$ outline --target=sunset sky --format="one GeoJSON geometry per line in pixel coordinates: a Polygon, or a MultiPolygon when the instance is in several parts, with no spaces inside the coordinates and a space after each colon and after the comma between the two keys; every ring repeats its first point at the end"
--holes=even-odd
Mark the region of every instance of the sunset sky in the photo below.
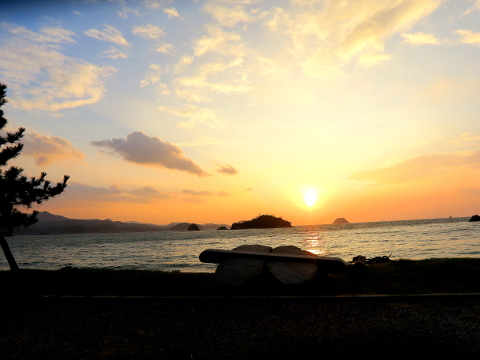
{"type": "Polygon", "coordinates": [[[71,176],[66,192],[36,208],[72,218],[94,218],[166,224],[171,222],[230,223],[264,214],[279,215],[297,225],[330,223],[340,216],[354,222],[469,216],[480,213],[480,0],[349,0],[313,1],[226,0],[198,1],[122,0],[0,1],[0,81],[6,83],[9,102],[4,108],[9,130],[26,127],[22,156],[9,164],[23,167],[26,174],[38,176],[43,171],[52,182],[60,181],[65,173],[71,176]]]}

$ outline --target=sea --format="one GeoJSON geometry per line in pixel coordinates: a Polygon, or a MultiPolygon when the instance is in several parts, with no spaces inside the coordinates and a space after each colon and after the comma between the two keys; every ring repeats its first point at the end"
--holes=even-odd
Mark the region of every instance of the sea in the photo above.
{"type": "MultiPolygon", "coordinates": [[[[388,256],[393,260],[400,259],[410,259],[480,257],[480,222],[468,222],[468,218],[438,219],[395,221],[341,224],[298,226],[288,228],[232,230],[188,231],[168,231],[125,233],[72,234],[58,235],[25,235],[6,238],[19,267],[25,269],[44,269],[55,270],[67,266],[83,268],[132,269],[192,272],[214,272],[217,264],[207,264],[199,262],[199,254],[206,249],[231,249],[244,244],[259,244],[274,247],[282,245],[294,245],[318,255],[339,257],[348,262],[355,256],[362,255],[367,257],[388,256]]],[[[7,270],[9,266],[0,252],[0,270],[7,270]]]]}

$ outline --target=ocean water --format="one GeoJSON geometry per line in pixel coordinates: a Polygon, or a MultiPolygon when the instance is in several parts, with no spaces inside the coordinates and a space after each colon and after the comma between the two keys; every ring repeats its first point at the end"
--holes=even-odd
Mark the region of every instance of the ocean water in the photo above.
{"type": "MultiPolygon", "coordinates": [[[[225,231],[173,232],[148,232],[140,233],[64,235],[16,236],[7,239],[20,268],[51,269],[58,269],[70,264],[77,267],[123,269],[145,269],[190,272],[214,272],[216,264],[203,264],[197,258],[204,249],[231,249],[242,244],[260,244],[275,247],[281,245],[294,245],[319,255],[339,257],[350,262],[355,255],[363,255],[368,257],[390,255],[392,259],[418,259],[452,257],[480,257],[480,222],[469,223],[467,218],[454,218],[452,219],[440,219],[325,225],[297,226],[292,228],[270,229],[257,229],[225,231]]],[[[8,263],[0,253],[0,270],[8,270],[8,263]]]]}

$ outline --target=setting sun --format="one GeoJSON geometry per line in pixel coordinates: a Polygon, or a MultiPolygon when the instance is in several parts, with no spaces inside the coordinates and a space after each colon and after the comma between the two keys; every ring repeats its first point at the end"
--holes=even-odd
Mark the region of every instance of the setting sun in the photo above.
{"type": "Polygon", "coordinates": [[[312,189],[308,189],[305,193],[303,199],[305,203],[308,207],[311,207],[315,205],[318,199],[316,191],[315,191],[312,189]]]}

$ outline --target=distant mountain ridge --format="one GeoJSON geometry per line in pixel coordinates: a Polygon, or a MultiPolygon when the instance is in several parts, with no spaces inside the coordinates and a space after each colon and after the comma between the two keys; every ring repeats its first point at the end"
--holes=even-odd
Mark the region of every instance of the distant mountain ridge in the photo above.
{"type": "MultiPolygon", "coordinates": [[[[156,225],[130,221],[128,222],[114,221],[110,219],[101,220],[97,219],[72,219],[59,215],[55,215],[45,211],[37,213],[38,223],[26,228],[22,228],[13,233],[16,235],[38,235],[61,234],[108,233],[138,232],[159,231],[186,231],[192,223],[172,223],[168,225],[156,225]]],[[[221,226],[225,226],[225,224],[209,224],[199,225],[200,230],[214,230],[221,226]]]]}

